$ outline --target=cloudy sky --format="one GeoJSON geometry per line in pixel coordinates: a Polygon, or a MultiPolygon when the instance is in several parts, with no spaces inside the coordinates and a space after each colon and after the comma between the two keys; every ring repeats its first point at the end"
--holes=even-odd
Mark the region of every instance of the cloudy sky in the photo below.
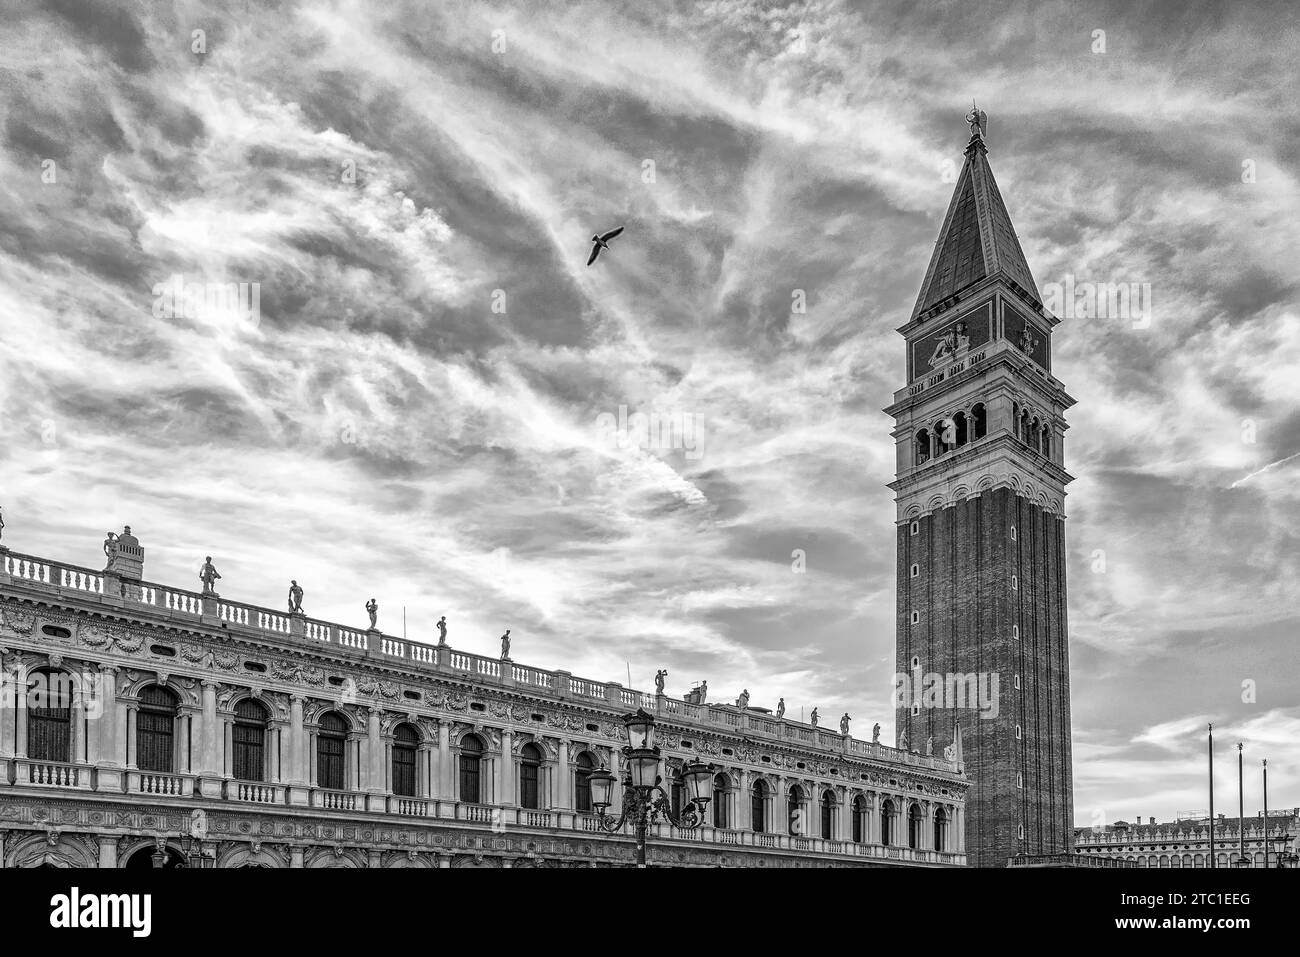
{"type": "Polygon", "coordinates": [[[858,734],[881,720],[891,741],[894,613],[891,393],[905,383],[901,338],[960,163],[971,97],[988,113],[989,156],[1036,280],[1150,283],[1151,321],[1068,318],[1056,331],[1054,372],[1077,399],[1067,440],[1076,802],[1078,824],[1203,808],[1203,725],[1222,728],[1221,806],[1235,805],[1229,742],[1246,740],[1251,766],[1270,756],[1273,805],[1300,806],[1300,361],[1297,29],[1245,4],[984,5],[681,3],[90,4],[61,0],[7,11],[0,60],[0,495],[12,549],[98,567],[104,530],[131,524],[147,549],[147,578],[195,588],[203,555],[215,556],[226,598],[280,607],[290,576],[304,584],[309,615],[359,625],[372,594],[387,632],[428,641],[445,613],[453,646],[494,655],[502,628],[513,628],[515,660],[649,689],[660,666],[676,695],[705,678],[715,699],[750,690],[754,704],[855,716],[858,734]],[[257,283],[258,309],[163,307],[156,291],[177,277],[188,283],[257,283]],[[608,427],[621,410],[679,416],[678,447],[644,447],[608,427]],[[589,235],[623,223],[627,231],[588,269],[589,235]]]}

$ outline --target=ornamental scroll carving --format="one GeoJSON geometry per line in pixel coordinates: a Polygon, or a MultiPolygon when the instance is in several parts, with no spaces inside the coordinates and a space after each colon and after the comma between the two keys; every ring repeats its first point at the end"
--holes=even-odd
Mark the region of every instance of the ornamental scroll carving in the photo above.
{"type": "Polygon", "coordinates": [[[19,634],[25,635],[30,634],[33,628],[35,618],[34,613],[19,608],[7,606],[0,606],[0,617],[7,628],[19,634]]]}
{"type": "Polygon", "coordinates": [[[468,711],[469,699],[467,695],[457,692],[447,693],[439,690],[425,692],[424,700],[427,705],[434,708],[443,708],[454,711],[463,712],[468,711]]]}
{"type": "Polygon", "coordinates": [[[230,671],[235,669],[239,663],[239,657],[236,653],[229,651],[210,651],[197,645],[183,643],[180,647],[180,655],[184,661],[194,664],[199,664],[205,667],[230,671]]]}
{"type": "Polygon", "coordinates": [[[395,684],[382,681],[372,677],[364,677],[355,682],[358,693],[373,697],[381,697],[389,699],[397,699],[400,695],[400,691],[395,684]]]}
{"type": "Polygon", "coordinates": [[[564,730],[575,731],[581,731],[585,730],[583,722],[578,717],[557,712],[548,712],[545,716],[546,724],[550,727],[564,730]]]}
{"type": "Polygon", "coordinates": [[[274,679],[294,682],[316,686],[324,685],[325,678],[323,673],[320,669],[313,666],[305,667],[299,663],[287,660],[279,660],[272,663],[271,674],[274,679]]]}
{"type": "Polygon", "coordinates": [[[145,640],[143,635],[133,635],[121,629],[93,624],[87,624],[78,629],[78,639],[81,644],[96,650],[116,650],[126,654],[136,654],[142,649],[145,640]]]}

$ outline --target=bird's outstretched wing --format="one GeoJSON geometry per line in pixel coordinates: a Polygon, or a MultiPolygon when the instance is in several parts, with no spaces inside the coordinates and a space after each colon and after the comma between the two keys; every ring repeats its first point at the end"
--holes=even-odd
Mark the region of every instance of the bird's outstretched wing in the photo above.
{"type": "Polygon", "coordinates": [[[621,226],[602,235],[600,238],[602,242],[607,242],[621,234],[624,230],[625,227],[621,226]]]}
{"type": "Polygon", "coordinates": [[[587,266],[592,265],[596,260],[602,247],[594,244],[587,262],[587,266]]]}

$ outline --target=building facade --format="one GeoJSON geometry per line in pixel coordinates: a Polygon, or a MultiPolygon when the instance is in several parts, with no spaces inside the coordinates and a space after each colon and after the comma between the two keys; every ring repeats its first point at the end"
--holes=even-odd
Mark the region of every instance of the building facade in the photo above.
{"type": "MultiPolygon", "coordinates": [[[[1165,868],[1210,867],[1209,817],[1201,817],[1160,824],[1150,817],[1147,824],[1119,821],[1104,827],[1075,829],[1073,854],[1080,858],[1109,858],[1127,861],[1138,867],[1165,868]]],[[[1274,840],[1266,849],[1263,815],[1244,819],[1244,855],[1250,867],[1279,867],[1279,853],[1295,852],[1297,833],[1300,829],[1300,809],[1292,808],[1269,814],[1267,835],[1274,840]]],[[[1218,815],[1214,830],[1214,866],[1224,868],[1237,866],[1242,856],[1241,819],[1218,815]]]]}
{"type": "Polygon", "coordinates": [[[911,318],[899,331],[907,341],[907,382],[885,411],[895,418],[897,530],[897,667],[900,689],[895,701],[899,748],[961,755],[970,779],[968,853],[976,866],[1003,866],[1012,856],[1068,853],[1073,827],[1064,526],[1065,519],[1064,412],[1074,403],[1051,373],[1051,334],[1059,320],[1045,311],[987,161],[981,114],[971,113],[972,131],[964,162],[911,318]]]}
{"type": "Polygon", "coordinates": [[[648,860],[652,866],[963,866],[966,780],[958,763],[902,751],[751,709],[686,701],[428,644],[223,599],[144,580],[144,549],[128,529],[104,544],[109,560],[103,571],[0,550],[0,866],[150,867],[154,866],[395,867],[628,865],[634,857],[629,833],[606,834],[591,811],[589,775],[597,767],[619,768],[624,715],[643,707],[659,721],[665,786],[680,801],[673,774],[686,760],[701,759],[716,766],[716,795],[703,826],[687,831],[659,823],[651,831],[648,860]]]}

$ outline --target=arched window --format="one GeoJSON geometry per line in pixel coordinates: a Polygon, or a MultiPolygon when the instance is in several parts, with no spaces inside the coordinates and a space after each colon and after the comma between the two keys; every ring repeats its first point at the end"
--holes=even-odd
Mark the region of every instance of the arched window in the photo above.
{"type": "Polygon", "coordinates": [[[418,731],[408,723],[400,723],[394,730],[394,740],[392,756],[392,790],[395,795],[413,797],[417,796],[417,758],[420,739],[418,731]]]}
{"type": "Polygon", "coordinates": [[[908,847],[915,849],[920,847],[922,834],[923,816],[919,805],[912,803],[908,813],[908,847]]]}
{"type": "Polygon", "coordinates": [[[66,672],[48,669],[41,669],[30,674],[27,690],[28,756],[34,760],[66,763],[71,760],[71,716],[73,692],[72,677],[66,672]]]}
{"type": "Polygon", "coordinates": [[[948,824],[948,817],[944,808],[940,807],[935,811],[933,826],[933,846],[936,851],[943,852],[947,850],[946,843],[948,824]]]}
{"type": "Polygon", "coordinates": [[[321,716],[317,736],[317,782],[319,787],[328,789],[341,790],[345,789],[345,752],[348,723],[340,714],[331,711],[321,716]]]}
{"type": "Polygon", "coordinates": [[[459,801],[467,803],[481,803],[480,772],[483,748],[482,741],[476,736],[471,734],[462,739],[460,746],[461,752],[459,759],[459,801]]]}
{"type": "Polygon", "coordinates": [[[712,820],[714,828],[730,828],[729,810],[730,790],[730,780],[726,774],[716,774],[714,784],[714,794],[712,806],[712,820]]]}
{"type": "Polygon", "coordinates": [[[175,724],[178,702],[176,697],[169,689],[156,685],[151,685],[140,692],[136,723],[137,727],[137,766],[144,771],[170,773],[174,771],[175,741],[175,724]]]}
{"type": "Polygon", "coordinates": [[[1051,442],[1051,433],[1050,426],[1044,425],[1041,430],[1040,435],[1040,451],[1046,456],[1050,456],[1051,442]]]}
{"type": "Polygon", "coordinates": [[[793,836],[806,836],[806,828],[803,821],[803,816],[801,808],[804,798],[802,790],[798,785],[794,785],[789,788],[787,799],[788,833],[793,836]]]}
{"type": "Polygon", "coordinates": [[[820,826],[822,840],[831,840],[833,836],[833,823],[834,811],[836,804],[834,795],[828,790],[823,793],[821,804],[821,817],[820,826]]]}
{"type": "Polygon", "coordinates": [[[945,441],[946,431],[945,421],[941,420],[934,423],[933,429],[934,435],[936,455],[941,455],[951,450],[952,447],[945,441]]]}
{"type": "Polygon", "coordinates": [[[892,846],[896,843],[895,826],[896,812],[894,802],[890,799],[886,799],[882,802],[880,811],[881,823],[881,843],[885,846],[892,846]]]}
{"type": "Polygon", "coordinates": [[[986,409],[983,403],[978,403],[972,407],[972,429],[973,439],[979,439],[984,437],[987,433],[987,416],[986,409]]]}
{"type": "Polygon", "coordinates": [[[595,766],[594,757],[588,752],[584,751],[578,755],[575,765],[575,807],[578,812],[592,813],[591,788],[590,779],[595,766]]]}
{"type": "Polygon", "coordinates": [[[541,750],[535,743],[527,743],[520,751],[520,804],[524,809],[540,810],[540,791],[539,787],[540,769],[543,757],[541,750]]]}
{"type": "Polygon", "coordinates": [[[956,412],[953,417],[955,428],[955,442],[957,446],[961,446],[967,443],[968,439],[968,423],[966,414],[963,412],[956,412]]]}
{"type": "Polygon", "coordinates": [[[251,699],[242,699],[235,707],[232,735],[233,752],[232,761],[234,778],[247,781],[264,781],[266,776],[265,744],[267,712],[261,704],[251,699]]]}
{"type": "Polygon", "coordinates": [[[752,828],[755,833],[763,833],[766,829],[766,813],[767,785],[761,778],[754,782],[751,792],[751,808],[752,828]]]}
{"type": "Polygon", "coordinates": [[[866,837],[867,805],[865,797],[859,794],[854,798],[852,808],[852,839],[854,843],[863,843],[866,837]]]}
{"type": "Polygon", "coordinates": [[[1030,417],[1027,410],[1022,410],[1018,425],[1017,437],[1028,445],[1029,439],[1029,427],[1030,417]]]}
{"type": "Polygon", "coordinates": [[[915,442],[915,464],[920,465],[928,461],[931,453],[930,448],[930,436],[929,431],[925,429],[921,429],[916,433],[915,442]]]}

